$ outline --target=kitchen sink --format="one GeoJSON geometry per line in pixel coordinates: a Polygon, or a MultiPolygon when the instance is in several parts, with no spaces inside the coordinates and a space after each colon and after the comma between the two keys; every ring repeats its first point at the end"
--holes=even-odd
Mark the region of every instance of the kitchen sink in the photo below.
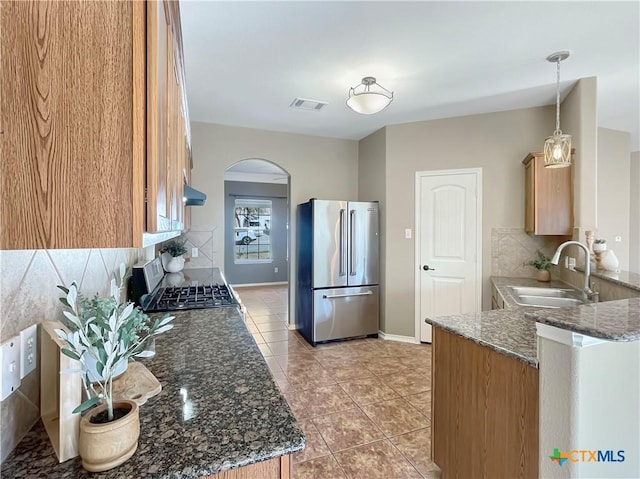
{"type": "Polygon", "coordinates": [[[510,288],[516,296],[534,296],[553,297],[564,298],[571,297],[574,291],[570,289],[551,288],[531,287],[520,287],[514,286],[510,288]]]}
{"type": "Polygon", "coordinates": [[[517,297],[516,301],[522,305],[552,308],[558,308],[574,306],[578,306],[586,302],[582,300],[573,298],[552,297],[534,296],[527,296],[525,295],[517,297]]]}
{"type": "Polygon", "coordinates": [[[577,306],[590,302],[583,299],[577,291],[571,289],[553,288],[525,287],[511,286],[509,288],[512,292],[516,303],[520,305],[527,306],[550,308],[557,308],[577,306]]]}

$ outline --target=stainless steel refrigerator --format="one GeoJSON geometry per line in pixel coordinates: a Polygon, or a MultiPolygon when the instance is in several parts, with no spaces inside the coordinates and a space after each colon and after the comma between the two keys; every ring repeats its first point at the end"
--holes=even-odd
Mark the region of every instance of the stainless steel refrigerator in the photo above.
{"type": "Polygon", "coordinates": [[[296,327],[309,343],[315,346],[319,342],[365,336],[377,336],[379,325],[379,210],[378,202],[354,202],[312,199],[308,202],[298,205],[297,216],[297,257],[296,327]]]}

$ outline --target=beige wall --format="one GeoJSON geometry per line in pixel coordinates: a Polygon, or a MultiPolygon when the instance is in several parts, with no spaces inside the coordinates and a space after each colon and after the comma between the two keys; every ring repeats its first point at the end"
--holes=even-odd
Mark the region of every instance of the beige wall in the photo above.
{"type": "MultiPolygon", "coordinates": [[[[204,207],[192,207],[192,231],[202,236],[201,241],[212,241],[208,251],[212,257],[212,265],[220,267],[224,266],[223,253],[224,196],[224,173],[226,169],[242,159],[261,158],[277,164],[290,174],[290,210],[291,214],[290,235],[290,285],[295,286],[296,205],[312,198],[358,200],[358,141],[344,140],[194,122],[191,126],[193,153],[192,185],[207,194],[207,201],[204,207]]],[[[291,287],[290,315],[292,319],[295,302],[295,287],[291,287]]]]}
{"type": "Polygon", "coordinates": [[[385,333],[414,337],[415,314],[414,275],[415,271],[414,244],[404,239],[404,229],[415,224],[415,173],[420,171],[479,167],[483,169],[483,223],[482,227],[483,287],[483,309],[490,309],[491,239],[492,227],[524,227],[524,173],[522,161],[528,152],[541,150],[545,139],[553,128],[553,107],[541,107],[479,115],[388,126],[386,138],[386,225],[383,234],[388,244],[385,261],[385,333]]]}
{"type": "MultiPolygon", "coordinates": [[[[572,135],[572,146],[575,150],[574,185],[574,210],[575,226],[581,229],[581,236],[580,240],[584,242],[583,231],[588,230],[595,230],[597,225],[597,91],[597,81],[595,77],[580,79],[562,103],[560,125],[564,133],[572,135]]],[[[553,132],[549,131],[547,136],[553,132]]]]}
{"type": "MultiPolygon", "coordinates": [[[[358,156],[358,183],[359,201],[379,201],[380,213],[380,231],[384,233],[386,225],[386,128],[383,128],[359,141],[358,156]]],[[[385,297],[385,283],[382,279],[386,273],[385,261],[387,244],[385,235],[381,233],[380,242],[380,330],[386,331],[385,318],[384,314],[386,302],[385,297]]]]}
{"type": "MultiPolygon", "coordinates": [[[[95,294],[108,295],[109,283],[113,273],[122,262],[129,265],[136,263],[143,253],[140,249],[81,249],[77,250],[26,250],[0,251],[1,288],[0,293],[0,342],[4,342],[30,325],[49,320],[60,320],[62,308],[58,299],[61,293],[55,286],[62,284],[68,285],[74,280],[79,284],[81,292],[88,297],[95,294]]],[[[1,422],[0,460],[4,460],[39,417],[40,381],[40,367],[23,379],[20,387],[1,403],[1,422]]]]}
{"type": "Polygon", "coordinates": [[[610,250],[613,250],[619,261],[619,269],[629,271],[630,233],[630,182],[629,178],[630,158],[630,133],[602,128],[598,128],[597,205],[597,237],[606,239],[610,250]],[[615,242],[615,236],[621,236],[622,242],[615,242]]]}
{"type": "Polygon", "coordinates": [[[630,247],[629,256],[629,271],[640,274],[640,152],[631,152],[630,167],[630,224],[629,243],[630,247]]]}

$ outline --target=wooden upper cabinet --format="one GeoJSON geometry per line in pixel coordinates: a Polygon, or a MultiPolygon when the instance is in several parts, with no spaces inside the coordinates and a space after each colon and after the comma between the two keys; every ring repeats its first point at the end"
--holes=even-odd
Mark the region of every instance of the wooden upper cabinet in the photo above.
{"type": "Polygon", "coordinates": [[[140,23],[144,18],[144,7],[134,2],[60,2],[54,0],[34,2],[20,1],[0,1],[0,107],[0,146],[1,210],[0,249],[73,248],[130,246],[142,239],[144,221],[140,209],[144,193],[144,127],[134,123],[134,105],[144,108],[144,90],[138,90],[144,83],[144,65],[133,62],[136,55],[144,55],[144,42],[139,44],[140,23]]]}
{"type": "Polygon", "coordinates": [[[169,14],[165,2],[154,2],[149,3],[147,7],[147,83],[148,97],[147,106],[147,231],[152,232],[163,232],[171,230],[171,188],[169,180],[169,169],[170,145],[168,141],[169,127],[169,75],[170,71],[169,58],[172,40],[169,14]]]}
{"type": "Polygon", "coordinates": [[[525,168],[525,231],[530,234],[539,235],[571,235],[573,227],[573,161],[571,167],[559,168],[545,168],[543,153],[529,153],[523,161],[525,168]]]}
{"type": "Polygon", "coordinates": [[[0,249],[123,247],[142,247],[144,234],[180,230],[184,227],[182,197],[184,156],[174,152],[184,150],[185,134],[176,146],[177,137],[168,133],[176,122],[188,125],[185,110],[174,97],[184,94],[184,71],[178,71],[181,81],[179,93],[173,92],[176,75],[169,63],[175,55],[176,27],[171,28],[171,20],[178,8],[177,2],[5,1],[0,2],[0,249]],[[153,208],[145,207],[145,187],[150,198],[153,208]],[[181,117],[171,119],[178,110],[181,117]]]}
{"type": "Polygon", "coordinates": [[[148,103],[147,130],[149,134],[147,144],[147,232],[180,231],[184,229],[184,206],[183,202],[185,132],[185,126],[188,122],[183,102],[184,80],[180,23],[178,3],[173,1],[149,2],[147,16],[147,39],[148,103]]]}

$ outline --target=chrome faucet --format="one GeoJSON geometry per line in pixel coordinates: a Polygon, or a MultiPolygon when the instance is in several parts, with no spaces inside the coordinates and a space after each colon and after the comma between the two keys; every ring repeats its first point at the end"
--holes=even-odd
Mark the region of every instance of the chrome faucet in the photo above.
{"type": "Polygon", "coordinates": [[[590,262],[590,251],[585,245],[577,241],[568,241],[559,245],[551,261],[555,265],[559,265],[560,255],[564,248],[571,245],[575,245],[581,247],[585,254],[585,265],[582,295],[585,300],[590,300],[595,297],[594,292],[589,288],[590,270],[591,267],[590,262]]]}

